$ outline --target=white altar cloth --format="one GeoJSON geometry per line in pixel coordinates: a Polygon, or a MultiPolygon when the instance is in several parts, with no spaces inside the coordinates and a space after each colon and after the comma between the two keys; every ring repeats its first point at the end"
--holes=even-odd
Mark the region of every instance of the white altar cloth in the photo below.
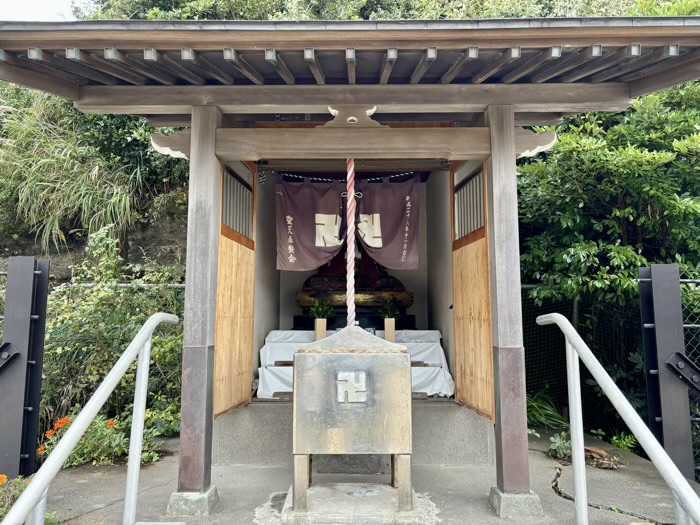
{"type": "MultiPolygon", "coordinates": [[[[396,332],[396,342],[406,346],[413,362],[424,362],[429,366],[412,368],[413,392],[446,397],[454,395],[454,383],[449,372],[444,350],[440,344],[441,334],[436,330],[401,330],[396,332]]],[[[291,392],[293,387],[293,366],[275,366],[275,362],[292,361],[295,353],[303,344],[314,342],[314,332],[298,330],[276,330],[269,333],[260,352],[259,384],[257,398],[272,398],[274,393],[291,392]]],[[[376,336],[384,338],[384,330],[376,330],[376,336]]],[[[335,334],[335,330],[328,330],[327,335],[335,334]]]]}
{"type": "MultiPolygon", "coordinates": [[[[425,393],[430,396],[448,397],[454,395],[454,383],[448,371],[438,367],[412,367],[412,392],[425,393]]],[[[264,399],[272,399],[274,393],[293,392],[293,366],[259,368],[259,383],[257,397],[264,399]]]]}

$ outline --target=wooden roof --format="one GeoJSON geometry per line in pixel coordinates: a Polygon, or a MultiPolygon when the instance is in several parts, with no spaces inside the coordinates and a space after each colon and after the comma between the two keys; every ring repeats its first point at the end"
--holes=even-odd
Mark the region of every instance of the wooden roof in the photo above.
{"type": "Polygon", "coordinates": [[[485,93],[498,93],[504,102],[518,106],[518,111],[565,112],[620,109],[629,103],[630,98],[700,77],[700,17],[672,18],[527,19],[459,21],[296,22],[164,21],[0,22],[0,78],[74,99],[78,107],[86,111],[146,114],[186,114],[188,105],[232,100],[237,92],[221,88],[235,85],[246,101],[224,104],[223,113],[323,113],[328,102],[381,104],[379,113],[479,112],[484,103],[495,103],[485,93]],[[404,86],[415,86],[414,101],[391,105],[407,91],[404,86]],[[553,103],[528,104],[538,92],[551,96],[553,103]],[[327,92],[329,99],[312,104],[314,95],[327,92]],[[135,103],[150,92],[152,103],[135,103]],[[122,105],[109,103],[124,98],[131,102],[122,105]],[[173,107],[165,109],[164,95],[173,107]],[[488,91],[495,85],[509,88],[488,91]],[[483,102],[460,104],[471,99],[483,102]]]}

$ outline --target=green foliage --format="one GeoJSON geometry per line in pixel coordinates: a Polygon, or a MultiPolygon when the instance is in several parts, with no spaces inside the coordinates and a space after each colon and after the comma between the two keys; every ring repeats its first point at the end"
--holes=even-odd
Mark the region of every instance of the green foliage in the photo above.
{"type": "MultiPolygon", "coordinates": [[[[88,463],[95,465],[106,465],[113,464],[119,459],[127,456],[129,449],[130,423],[117,420],[110,420],[99,414],[87,429],[66,462],[64,463],[63,468],[68,468],[88,463]]],[[[40,458],[46,458],[55,448],[80,411],[80,406],[74,408],[70,416],[57,420],[53,427],[45,433],[46,440],[39,449],[40,458]]],[[[159,457],[158,451],[159,443],[156,438],[159,434],[155,429],[149,428],[144,432],[141,459],[143,464],[157,461],[159,457]]]]}
{"type": "MultiPolygon", "coordinates": [[[[32,98],[27,106],[3,107],[0,111],[0,203],[17,212],[16,217],[5,215],[6,224],[17,226],[20,220],[37,233],[45,249],[51,242],[57,246],[65,242],[67,229],[95,230],[112,223],[121,231],[131,223],[134,197],[140,186],[139,172],[128,172],[109,163],[100,155],[96,147],[84,139],[75,125],[76,112],[60,99],[39,93],[28,96],[23,92],[15,98],[27,103],[26,98],[32,98]]],[[[0,86],[0,100],[5,101],[19,89],[0,86]]]]}
{"type": "Polygon", "coordinates": [[[520,212],[522,248],[522,270],[525,280],[541,284],[530,293],[538,300],[572,298],[589,291],[605,303],[624,304],[638,295],[637,268],[651,263],[674,262],[685,268],[700,265],[700,179],[697,166],[700,159],[700,84],[689,84],[636,100],[628,111],[618,114],[590,114],[571,117],[558,129],[559,141],[552,151],[519,167],[520,212]]]}
{"type": "Polygon", "coordinates": [[[282,19],[287,20],[338,20],[455,19],[560,16],[622,16],[633,6],[633,0],[624,0],[612,3],[607,0],[484,0],[469,2],[457,0],[273,0],[93,0],[75,11],[78,18],[127,19],[250,20],[282,19]]]}
{"type": "Polygon", "coordinates": [[[553,429],[567,429],[569,424],[556,408],[554,403],[550,396],[543,392],[539,392],[535,394],[527,396],[527,409],[528,425],[536,428],[553,429]]]}
{"type": "Polygon", "coordinates": [[[550,439],[550,447],[548,453],[550,456],[556,459],[564,459],[571,456],[571,441],[567,432],[562,432],[553,435],[550,439]]]}
{"type": "Polygon", "coordinates": [[[141,119],[125,116],[83,115],[69,103],[58,98],[0,83],[0,232],[16,233],[35,232],[45,250],[52,244],[58,247],[66,243],[69,236],[94,232],[108,225],[113,225],[112,234],[123,237],[127,228],[137,220],[148,220],[150,204],[156,194],[167,195],[186,182],[186,162],[157,154],[150,145],[151,128],[141,119]]]}
{"type": "Polygon", "coordinates": [[[589,431],[591,435],[602,441],[605,439],[606,433],[606,432],[601,429],[593,429],[589,431]]]}
{"type": "MultiPolygon", "coordinates": [[[[628,360],[631,366],[622,366],[615,364],[608,364],[604,365],[607,372],[623,393],[632,406],[643,419],[646,419],[647,409],[647,399],[646,380],[644,374],[644,355],[640,352],[633,352],[628,355],[628,360]]],[[[596,393],[599,397],[605,397],[605,395],[600,387],[594,379],[586,379],[586,384],[591,385],[596,393]]],[[[616,419],[621,420],[618,412],[611,404],[605,404],[605,411],[614,415],[616,419]]]]}
{"type": "Polygon", "coordinates": [[[328,301],[320,301],[316,300],[314,304],[309,311],[309,316],[316,319],[331,319],[335,316],[335,311],[328,301]]]}
{"type": "Polygon", "coordinates": [[[634,435],[622,432],[615,435],[611,437],[611,444],[616,447],[624,451],[634,453],[637,447],[638,442],[634,435]]]}
{"type": "MultiPolygon", "coordinates": [[[[119,263],[116,253],[118,246],[107,234],[99,232],[92,236],[88,248],[90,256],[75,272],[74,282],[54,288],[49,296],[42,394],[40,413],[42,433],[48,431],[52,422],[69,415],[76,405],[84,405],[146,320],[153,314],[160,311],[182,315],[184,304],[184,290],[163,285],[182,281],[182,269],[175,275],[177,269],[162,270],[156,267],[139,268],[119,263]],[[116,287],[116,278],[132,286],[116,287]],[[145,282],[154,285],[145,289],[137,286],[145,282]]],[[[153,339],[149,380],[149,397],[147,407],[147,426],[165,435],[171,435],[179,430],[180,377],[181,372],[182,324],[160,327],[153,339]]],[[[133,401],[136,366],[135,362],[105,406],[104,415],[127,423],[133,401]]]]}
{"type": "MultiPolygon", "coordinates": [[[[4,519],[11,508],[26,488],[28,483],[24,478],[20,477],[9,480],[4,475],[0,474],[0,522],[4,519]]],[[[59,525],[60,521],[57,515],[53,512],[47,511],[45,515],[45,525],[59,525]]]]}
{"type": "Polygon", "coordinates": [[[700,15],[700,0],[637,0],[637,4],[630,10],[630,16],[693,16],[700,15]]]}
{"type": "Polygon", "coordinates": [[[378,313],[382,319],[397,319],[401,317],[400,311],[396,304],[394,300],[388,300],[380,309],[378,313]]]}

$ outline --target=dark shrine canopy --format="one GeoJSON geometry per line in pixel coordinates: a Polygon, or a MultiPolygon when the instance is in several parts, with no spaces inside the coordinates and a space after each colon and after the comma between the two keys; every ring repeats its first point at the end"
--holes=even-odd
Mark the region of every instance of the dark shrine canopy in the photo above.
{"type": "Polygon", "coordinates": [[[564,114],[592,110],[618,110],[626,108],[631,98],[700,77],[700,17],[667,18],[517,19],[513,20],[330,22],[152,21],[0,22],[0,79],[43,90],[74,100],[78,108],[87,112],[162,115],[162,124],[185,124],[192,105],[217,104],[225,115],[249,115],[249,120],[270,120],[274,114],[301,114],[306,120],[327,119],[327,104],[378,104],[377,120],[391,120],[395,115],[440,116],[439,121],[464,122],[498,100],[515,106],[521,124],[553,122],[564,114]]]}

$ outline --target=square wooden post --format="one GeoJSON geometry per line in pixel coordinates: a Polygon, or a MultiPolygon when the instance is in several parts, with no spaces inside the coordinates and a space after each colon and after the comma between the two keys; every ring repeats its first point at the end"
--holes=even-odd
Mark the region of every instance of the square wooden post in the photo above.
{"type": "Polygon", "coordinates": [[[521,296],[515,134],[514,110],[511,105],[488,106],[485,116],[491,135],[491,155],[487,161],[487,196],[488,200],[490,272],[496,415],[495,432],[497,471],[497,487],[492,488],[490,500],[500,516],[509,516],[517,505],[518,515],[522,515],[523,506],[535,513],[542,513],[539,498],[530,491],[528,463],[528,443],[521,296]]]}
{"type": "Polygon", "coordinates": [[[213,380],[220,212],[221,167],[215,153],[216,130],[221,124],[221,114],[217,106],[194,106],[192,112],[189,190],[183,355],[182,360],[182,405],[178,491],[170,497],[169,514],[206,514],[216,503],[216,489],[211,486],[212,433],[213,421],[213,380]]]}

